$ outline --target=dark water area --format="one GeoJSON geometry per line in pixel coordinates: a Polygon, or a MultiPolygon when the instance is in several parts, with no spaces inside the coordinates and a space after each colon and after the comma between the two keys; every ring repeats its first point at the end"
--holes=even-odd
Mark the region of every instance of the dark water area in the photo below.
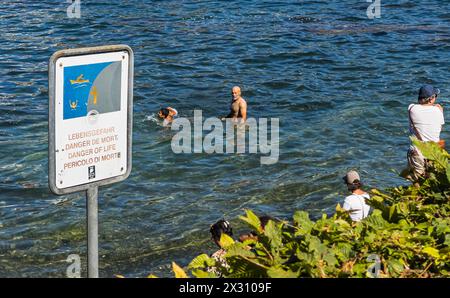
{"type": "MultiPolygon", "coordinates": [[[[313,217],[332,212],[347,193],[341,178],[349,168],[359,170],[369,189],[408,184],[397,175],[406,166],[406,151],[409,143],[407,105],[416,101],[419,85],[430,83],[441,89],[440,100],[447,100],[450,95],[449,73],[450,63],[450,1],[382,1],[381,18],[370,20],[366,15],[367,1],[326,1],[87,1],[81,0],[81,19],[71,19],[66,16],[67,3],[63,1],[0,1],[0,8],[0,218],[0,277],[64,277],[68,265],[65,261],[69,254],[81,254],[85,273],[86,251],[85,194],[53,195],[48,188],[48,85],[47,70],[49,57],[57,50],[106,44],[128,44],[135,52],[134,123],[133,132],[133,171],[126,181],[99,189],[100,249],[100,275],[106,277],[120,274],[130,277],[144,277],[151,273],[161,276],[171,276],[170,261],[185,265],[198,254],[216,250],[209,237],[209,225],[224,216],[231,221],[237,233],[247,231],[238,218],[245,208],[283,218],[290,218],[295,210],[308,210],[313,217]],[[176,108],[182,116],[192,117],[194,109],[202,109],[205,118],[228,113],[230,90],[233,85],[241,85],[251,117],[276,117],[280,119],[279,163],[261,166],[259,154],[174,154],[171,149],[171,139],[175,132],[163,128],[152,120],[160,105],[169,105],[176,108]]],[[[445,127],[440,137],[450,141],[449,129],[445,127]]],[[[444,103],[446,119],[450,119],[449,106],[444,103]]]]}

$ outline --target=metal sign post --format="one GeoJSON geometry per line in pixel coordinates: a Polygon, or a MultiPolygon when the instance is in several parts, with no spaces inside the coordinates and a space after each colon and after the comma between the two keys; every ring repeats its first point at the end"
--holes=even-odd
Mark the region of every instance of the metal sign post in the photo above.
{"type": "Polygon", "coordinates": [[[88,242],[87,240],[88,248],[88,278],[99,278],[98,261],[98,187],[94,186],[87,189],[87,215],[88,217],[87,222],[87,226],[88,242]]]}
{"type": "Polygon", "coordinates": [[[53,53],[49,63],[49,187],[54,194],[62,195],[86,190],[87,196],[86,202],[88,245],[88,277],[98,277],[98,187],[125,180],[131,172],[132,114],[134,63],[133,49],[125,45],[107,46],[64,50],[53,53]]]}

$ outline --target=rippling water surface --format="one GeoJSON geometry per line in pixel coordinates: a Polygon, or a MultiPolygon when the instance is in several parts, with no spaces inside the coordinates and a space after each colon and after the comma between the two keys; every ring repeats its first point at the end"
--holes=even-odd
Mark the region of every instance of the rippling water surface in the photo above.
{"type": "MultiPolygon", "coordinates": [[[[85,270],[85,194],[75,194],[58,197],[50,193],[47,182],[48,60],[52,53],[60,49],[109,44],[129,44],[135,52],[135,78],[133,156],[133,171],[127,181],[100,189],[100,276],[110,277],[114,274],[143,277],[151,272],[159,276],[171,276],[170,261],[185,265],[200,252],[212,252],[214,247],[209,240],[209,225],[223,216],[231,220],[237,232],[246,230],[237,218],[245,207],[284,218],[290,217],[295,210],[304,209],[316,216],[323,212],[330,213],[346,193],[340,178],[350,168],[359,168],[368,187],[384,187],[406,183],[396,174],[404,167],[407,144],[407,104],[416,100],[417,89],[421,84],[430,83],[441,88],[444,101],[450,94],[449,76],[450,56],[450,1],[383,1],[381,19],[369,20],[366,15],[367,1],[137,1],[89,1],[81,0],[81,19],[69,19],[66,14],[67,3],[63,1],[0,1],[0,154],[0,276],[64,277],[67,265],[64,261],[70,253],[81,254],[85,270]],[[241,85],[252,117],[280,117],[280,158],[278,163],[268,166],[260,166],[260,155],[174,155],[169,142],[174,132],[163,128],[150,119],[162,104],[173,106],[184,116],[191,117],[194,109],[202,108],[205,118],[227,113],[232,85],[241,85]]],[[[449,132],[446,128],[441,136],[449,141],[449,132]]],[[[450,119],[447,107],[445,117],[450,119]]]]}

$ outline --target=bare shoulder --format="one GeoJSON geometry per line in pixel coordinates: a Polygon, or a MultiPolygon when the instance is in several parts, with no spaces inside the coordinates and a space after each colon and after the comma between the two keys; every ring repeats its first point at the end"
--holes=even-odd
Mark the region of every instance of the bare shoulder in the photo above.
{"type": "Polygon", "coordinates": [[[243,98],[241,98],[240,103],[241,106],[247,106],[247,103],[245,99],[243,98]]]}

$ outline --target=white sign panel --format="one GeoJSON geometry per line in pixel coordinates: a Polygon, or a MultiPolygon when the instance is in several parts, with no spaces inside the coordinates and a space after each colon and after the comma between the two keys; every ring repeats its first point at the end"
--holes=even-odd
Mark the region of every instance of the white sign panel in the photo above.
{"type": "Polygon", "coordinates": [[[130,53],[126,50],[73,56],[61,57],[54,60],[54,101],[53,105],[54,129],[54,172],[48,175],[54,175],[53,188],[64,189],[129,174],[129,146],[128,142],[129,108],[129,79],[130,53]]]}

